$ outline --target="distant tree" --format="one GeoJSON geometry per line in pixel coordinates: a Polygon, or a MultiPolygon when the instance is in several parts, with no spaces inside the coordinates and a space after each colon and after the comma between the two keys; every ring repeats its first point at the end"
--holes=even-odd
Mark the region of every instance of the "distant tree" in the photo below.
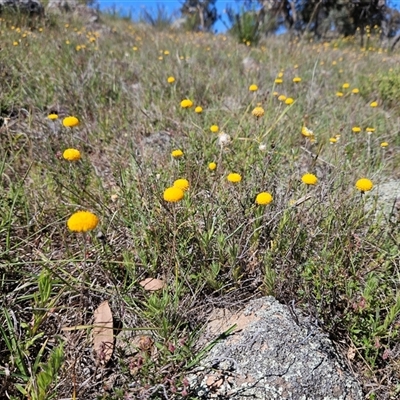
{"type": "Polygon", "coordinates": [[[217,0],[185,0],[180,9],[182,15],[186,17],[187,21],[187,25],[188,29],[195,31],[211,31],[213,26],[218,19],[218,15],[217,10],[215,5],[217,0]]]}
{"type": "Polygon", "coordinates": [[[398,16],[398,11],[390,6],[390,1],[386,0],[253,0],[254,3],[258,3],[266,15],[270,14],[275,17],[279,24],[284,24],[289,31],[298,33],[311,32],[320,37],[324,36],[329,32],[335,32],[346,36],[352,35],[358,30],[361,32],[362,41],[367,26],[371,27],[378,26],[381,30],[383,36],[391,37],[399,28],[398,16]]]}
{"type": "Polygon", "coordinates": [[[172,15],[167,10],[164,5],[159,5],[158,3],[156,11],[146,9],[146,8],[142,10],[139,16],[139,21],[146,24],[150,25],[155,28],[159,30],[163,30],[171,27],[174,19],[172,15]]]}
{"type": "MultiPolygon", "coordinates": [[[[231,25],[230,32],[236,36],[241,41],[256,43],[262,35],[272,33],[283,25],[292,34],[301,35],[306,32],[314,34],[317,38],[326,38],[335,35],[349,36],[359,32],[361,39],[361,45],[364,46],[364,40],[372,30],[381,32],[381,40],[385,41],[396,36],[400,29],[400,12],[392,6],[390,0],[236,0],[240,7],[240,12],[228,7],[228,16],[231,25]]],[[[392,41],[400,42],[400,36],[392,41]]]]}
{"type": "Polygon", "coordinates": [[[228,5],[226,10],[230,25],[229,29],[229,33],[238,39],[240,43],[245,43],[253,45],[258,43],[262,35],[267,35],[275,32],[279,27],[279,22],[275,16],[265,12],[264,8],[259,6],[258,2],[250,0],[236,0],[240,8],[236,7],[236,9],[228,5]]]}
{"type": "Polygon", "coordinates": [[[228,32],[237,39],[239,43],[245,43],[249,45],[256,45],[259,41],[261,35],[260,24],[260,20],[255,9],[246,9],[243,5],[240,11],[236,11],[231,7],[227,8],[227,14],[231,27],[228,32]]]}

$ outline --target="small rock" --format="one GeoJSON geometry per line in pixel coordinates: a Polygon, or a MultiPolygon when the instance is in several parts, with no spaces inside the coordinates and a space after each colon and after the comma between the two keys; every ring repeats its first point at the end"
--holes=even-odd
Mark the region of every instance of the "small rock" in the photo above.
{"type": "Polygon", "coordinates": [[[247,57],[243,59],[242,64],[244,68],[245,72],[249,72],[258,70],[259,68],[259,64],[251,57],[247,57]]]}

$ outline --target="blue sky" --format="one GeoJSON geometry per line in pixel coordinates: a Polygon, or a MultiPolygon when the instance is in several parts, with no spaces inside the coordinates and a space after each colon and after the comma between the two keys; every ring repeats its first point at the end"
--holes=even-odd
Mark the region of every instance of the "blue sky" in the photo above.
{"type": "MultiPolygon", "coordinates": [[[[168,10],[172,12],[176,10],[178,15],[178,11],[184,1],[182,0],[165,0],[161,1],[151,0],[96,0],[101,9],[105,9],[110,8],[114,5],[117,10],[129,11],[130,9],[135,17],[139,14],[141,9],[145,7],[148,10],[157,10],[157,4],[162,5],[168,10]]],[[[217,0],[216,4],[219,15],[226,21],[227,19],[224,11],[227,6],[231,6],[232,8],[236,8],[239,3],[233,0],[217,0]]],[[[224,24],[220,21],[218,21],[215,26],[215,28],[218,32],[222,32],[226,30],[224,24]]]]}

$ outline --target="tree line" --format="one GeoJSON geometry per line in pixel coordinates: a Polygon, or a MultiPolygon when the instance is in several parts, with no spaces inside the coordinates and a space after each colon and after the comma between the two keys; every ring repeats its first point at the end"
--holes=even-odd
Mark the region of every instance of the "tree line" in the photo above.
{"type": "MultiPolygon", "coordinates": [[[[230,7],[226,10],[230,25],[228,30],[235,34],[243,41],[251,41],[258,40],[261,36],[275,33],[283,29],[294,35],[311,34],[323,39],[338,35],[349,36],[359,32],[362,46],[366,35],[368,37],[372,29],[378,32],[382,40],[389,40],[399,34],[400,28],[400,13],[394,2],[387,0],[239,0],[235,8],[230,7]]],[[[193,30],[206,31],[213,31],[215,24],[219,18],[216,5],[217,0],[184,0],[180,10],[183,16],[190,22],[190,26],[193,30]]]]}

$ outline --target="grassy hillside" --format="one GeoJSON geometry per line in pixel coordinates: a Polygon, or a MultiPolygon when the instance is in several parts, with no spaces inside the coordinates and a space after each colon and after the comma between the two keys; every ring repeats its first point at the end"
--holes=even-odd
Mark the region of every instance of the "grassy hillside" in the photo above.
{"type": "Polygon", "coordinates": [[[331,42],[291,41],[285,36],[267,39],[256,48],[236,43],[228,36],[157,31],[103,15],[102,24],[90,26],[68,15],[33,21],[3,15],[0,21],[1,46],[0,71],[0,292],[0,397],[14,399],[135,399],[194,398],[185,378],[207,349],[197,343],[207,316],[214,307],[236,308],[253,296],[273,295],[282,302],[296,302],[329,333],[361,380],[368,399],[390,399],[400,392],[400,294],[399,290],[400,242],[398,204],[394,201],[400,185],[400,55],[380,49],[372,34],[368,48],[357,48],[357,38],[331,42]],[[99,328],[99,315],[108,314],[107,300],[114,320],[115,349],[92,345],[101,334],[108,337],[111,329],[99,328]],[[161,279],[162,289],[152,290],[142,282],[147,278],[161,279]]]}

